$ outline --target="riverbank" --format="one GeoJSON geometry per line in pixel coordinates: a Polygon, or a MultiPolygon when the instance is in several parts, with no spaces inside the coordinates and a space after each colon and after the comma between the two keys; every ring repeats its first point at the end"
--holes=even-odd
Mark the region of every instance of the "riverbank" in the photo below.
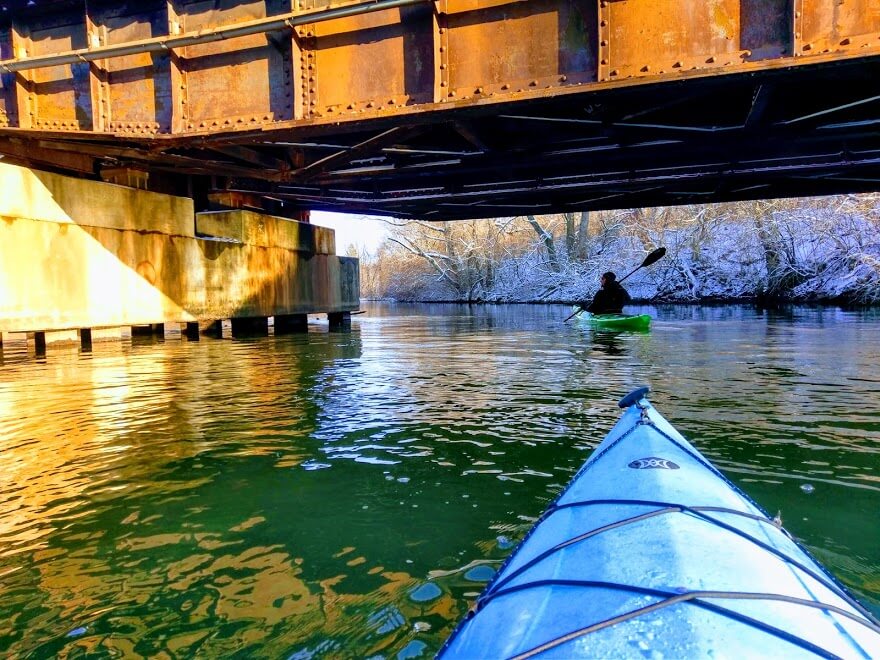
{"type": "MultiPolygon", "coordinates": [[[[734,305],[769,309],[799,306],[808,308],[831,307],[847,310],[880,309],[880,302],[861,302],[842,296],[836,298],[799,300],[790,298],[761,296],[726,298],[716,297],[708,297],[696,300],[656,299],[632,298],[630,305],[639,306],[652,305],[656,306],[667,305],[718,307],[734,305]]],[[[361,298],[362,303],[384,303],[482,305],[561,305],[574,306],[584,301],[575,300],[505,300],[421,299],[417,300],[384,298],[361,298]]]]}
{"type": "Polygon", "coordinates": [[[412,222],[394,226],[384,247],[374,255],[361,255],[362,296],[412,301],[472,301],[504,303],[534,302],[551,303],[592,300],[603,272],[613,271],[622,279],[660,246],[667,248],[664,258],[633,273],[624,284],[633,298],[640,301],[701,303],[757,301],[767,304],[827,303],[847,305],[880,304],[880,200],[873,195],[712,205],[699,207],[673,207],[457,222],[412,222]]]}

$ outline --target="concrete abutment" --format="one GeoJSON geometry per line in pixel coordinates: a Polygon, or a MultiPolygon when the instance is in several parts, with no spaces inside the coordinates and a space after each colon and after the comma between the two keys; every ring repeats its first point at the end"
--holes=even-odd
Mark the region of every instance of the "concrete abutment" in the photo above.
{"type": "Polygon", "coordinates": [[[245,210],[194,213],[193,200],[106,183],[43,172],[0,162],[0,336],[30,332],[28,343],[45,352],[45,344],[57,341],[90,346],[93,342],[145,333],[151,336],[198,338],[200,332],[222,334],[224,322],[234,335],[268,334],[269,318],[274,316],[274,333],[305,331],[307,314],[326,313],[333,328],[344,323],[344,318],[359,305],[358,260],[335,255],[335,235],[331,229],[245,210]]]}

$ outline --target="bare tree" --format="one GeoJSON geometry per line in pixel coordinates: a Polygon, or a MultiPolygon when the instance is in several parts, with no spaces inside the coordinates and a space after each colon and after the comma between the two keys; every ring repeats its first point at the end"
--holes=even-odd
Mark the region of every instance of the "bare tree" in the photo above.
{"type": "Polygon", "coordinates": [[[560,272],[560,267],[559,260],[556,249],[553,234],[541,225],[534,215],[527,215],[526,218],[528,223],[534,230],[542,242],[547,253],[548,258],[548,262],[553,271],[560,272]]]}
{"type": "Polygon", "coordinates": [[[769,295],[794,299],[838,298],[864,302],[880,301],[880,195],[854,195],[806,200],[768,200],[706,205],[604,211],[438,223],[398,221],[375,266],[376,289],[407,298],[474,300],[581,300],[595,291],[599,273],[626,265],[637,265],[647,252],[661,245],[668,247],[667,258],[633,276],[626,287],[642,298],[686,300],[742,298],[769,295]]]}

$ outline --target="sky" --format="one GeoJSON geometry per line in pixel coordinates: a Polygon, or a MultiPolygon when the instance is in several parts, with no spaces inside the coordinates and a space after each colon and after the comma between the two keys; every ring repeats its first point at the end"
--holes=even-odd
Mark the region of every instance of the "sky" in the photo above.
{"type": "Polygon", "coordinates": [[[317,225],[333,228],[336,232],[336,251],[338,255],[345,255],[349,246],[353,244],[359,248],[364,248],[369,254],[374,254],[388,232],[388,225],[379,218],[371,216],[313,211],[311,215],[311,223],[317,225]]]}

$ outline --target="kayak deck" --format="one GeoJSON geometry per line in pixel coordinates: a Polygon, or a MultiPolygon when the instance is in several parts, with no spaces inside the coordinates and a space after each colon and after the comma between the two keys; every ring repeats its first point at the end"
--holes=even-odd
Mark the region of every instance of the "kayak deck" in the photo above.
{"type": "Polygon", "coordinates": [[[447,657],[479,658],[574,657],[750,657],[754,656],[880,658],[880,628],[875,620],[780,527],[725,478],[641,396],[636,396],[609,434],[499,572],[440,653],[447,657]]]}
{"type": "Polygon", "coordinates": [[[585,311],[580,311],[575,317],[578,321],[587,323],[592,327],[599,329],[616,330],[646,330],[650,328],[651,322],[651,316],[646,314],[640,315],[614,314],[592,314],[585,311]]]}

